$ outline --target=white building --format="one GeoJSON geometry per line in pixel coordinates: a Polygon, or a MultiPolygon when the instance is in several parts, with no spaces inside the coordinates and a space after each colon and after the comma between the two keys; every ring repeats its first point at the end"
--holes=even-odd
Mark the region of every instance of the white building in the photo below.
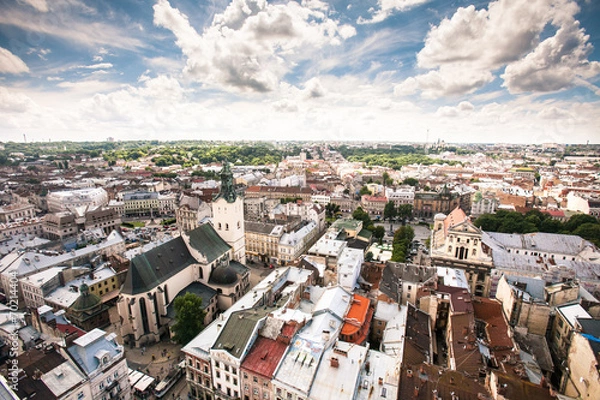
{"type": "Polygon", "coordinates": [[[364,260],[364,255],[363,250],[346,247],[342,252],[337,262],[337,268],[338,284],[349,292],[354,292],[355,287],[357,286],[358,277],[360,276],[361,267],[364,260]]]}
{"type": "Polygon", "coordinates": [[[393,202],[396,208],[403,204],[407,204],[414,205],[415,189],[413,186],[400,186],[394,190],[390,188],[386,188],[386,196],[388,200],[393,202]]]}
{"type": "Polygon", "coordinates": [[[278,258],[280,263],[290,262],[298,258],[306,251],[308,247],[315,239],[319,231],[317,224],[313,221],[307,223],[301,228],[291,232],[282,234],[278,246],[278,258]]]}
{"type": "Polygon", "coordinates": [[[84,188],[86,189],[71,190],[67,191],[51,192],[46,195],[49,212],[57,212],[64,211],[75,208],[88,206],[91,207],[99,207],[107,205],[109,200],[107,191],[102,188],[84,188]]]}
{"type": "Polygon", "coordinates": [[[99,329],[95,329],[74,341],[72,346],[66,349],[73,360],[89,379],[93,400],[120,399],[132,399],[131,389],[128,377],[128,369],[123,346],[118,344],[114,333],[109,334],[99,329]]]}

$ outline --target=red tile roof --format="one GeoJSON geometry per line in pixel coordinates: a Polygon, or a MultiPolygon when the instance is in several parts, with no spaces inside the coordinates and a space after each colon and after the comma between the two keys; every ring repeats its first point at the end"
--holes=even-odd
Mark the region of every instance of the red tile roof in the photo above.
{"type": "Polygon", "coordinates": [[[509,328],[504,316],[501,303],[497,300],[485,298],[479,298],[474,302],[472,303],[475,311],[475,318],[487,322],[486,331],[489,344],[492,350],[508,349],[512,349],[514,345],[509,333],[509,328]]]}
{"type": "Polygon", "coordinates": [[[258,336],[253,346],[241,366],[241,368],[253,373],[258,374],[268,379],[272,378],[274,372],[285,352],[287,348],[287,344],[260,336],[258,336]]]}
{"type": "Polygon", "coordinates": [[[344,324],[342,327],[341,335],[350,335],[358,331],[365,322],[370,303],[369,299],[360,295],[354,294],[353,302],[346,316],[344,324]]]}
{"type": "Polygon", "coordinates": [[[468,219],[467,215],[465,213],[460,207],[457,207],[445,218],[444,223],[444,230],[446,235],[447,235],[449,228],[456,225],[461,223],[468,219]]]}
{"type": "Polygon", "coordinates": [[[86,334],[86,332],[81,329],[77,327],[72,325],[56,323],[56,327],[61,333],[68,334],[73,334],[75,333],[77,338],[82,336],[86,334]]]}

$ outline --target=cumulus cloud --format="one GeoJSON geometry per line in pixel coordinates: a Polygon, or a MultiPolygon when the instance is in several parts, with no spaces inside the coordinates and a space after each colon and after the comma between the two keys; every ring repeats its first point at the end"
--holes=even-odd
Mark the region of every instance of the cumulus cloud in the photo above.
{"type": "Polygon", "coordinates": [[[284,4],[269,4],[264,0],[233,0],[223,13],[215,15],[211,25],[200,34],[192,27],[186,15],[171,6],[167,0],[159,0],[154,7],[154,24],[172,31],[176,38],[176,43],[181,49],[186,59],[185,74],[193,79],[206,84],[220,86],[230,90],[254,92],[268,92],[276,89],[284,75],[289,72],[301,61],[310,59],[314,52],[326,46],[340,45],[344,40],[357,34],[354,28],[329,18],[324,11],[324,3],[319,1],[291,2],[284,4]]]}
{"type": "Polygon", "coordinates": [[[307,98],[317,98],[325,96],[325,90],[322,85],[320,80],[317,78],[312,78],[305,83],[305,88],[303,91],[304,96],[307,98]]]}
{"type": "Polygon", "coordinates": [[[473,92],[483,85],[493,81],[494,77],[490,71],[482,70],[470,69],[461,64],[455,65],[444,65],[437,70],[429,71],[428,73],[409,78],[394,87],[394,93],[399,96],[405,96],[413,94],[420,91],[423,98],[433,99],[445,96],[461,95],[473,92]]]}
{"type": "Polygon", "coordinates": [[[596,61],[589,61],[588,57],[592,50],[592,46],[588,41],[589,37],[579,25],[578,20],[560,28],[555,35],[545,40],[532,52],[522,59],[507,66],[503,75],[504,85],[512,93],[533,92],[549,92],[571,87],[577,83],[579,78],[592,78],[600,74],[600,63],[596,61]]]}
{"type": "Polygon", "coordinates": [[[457,117],[468,115],[475,109],[474,105],[466,101],[462,101],[458,105],[454,107],[448,106],[439,107],[436,113],[436,116],[443,117],[448,117],[452,118],[457,117]]]}
{"type": "Polygon", "coordinates": [[[0,113],[24,113],[30,111],[35,105],[33,101],[27,96],[23,94],[9,91],[6,87],[0,87],[0,113]]]}
{"type": "Polygon", "coordinates": [[[289,112],[287,113],[297,112],[299,108],[297,104],[293,101],[286,99],[282,99],[272,103],[273,109],[278,112],[289,112]]]}
{"type": "Polygon", "coordinates": [[[18,74],[22,73],[29,72],[29,69],[25,63],[17,56],[8,50],[4,48],[0,47],[0,73],[18,74]]]}
{"type": "Polygon", "coordinates": [[[600,74],[600,63],[587,61],[592,48],[588,37],[573,16],[580,10],[573,0],[497,0],[490,3],[487,9],[477,10],[473,5],[458,9],[452,17],[443,19],[440,24],[431,28],[427,35],[423,49],[417,55],[417,66],[432,70],[402,82],[395,91],[399,96],[421,91],[424,97],[439,97],[449,95],[471,93],[491,81],[495,72],[505,66],[504,85],[513,94],[527,91],[544,92],[557,90],[575,85],[578,78],[590,78],[600,74]],[[540,34],[549,27],[556,29],[554,34],[540,43],[540,34]],[[447,79],[454,81],[450,85],[441,83],[447,79]],[[447,75],[457,71],[461,71],[457,76],[447,75]]]}
{"type": "Polygon", "coordinates": [[[415,7],[429,2],[431,0],[378,0],[378,8],[370,8],[369,11],[371,17],[367,19],[360,17],[358,18],[357,23],[362,24],[369,24],[382,22],[395,12],[399,11],[400,12],[406,11],[415,7]]]}

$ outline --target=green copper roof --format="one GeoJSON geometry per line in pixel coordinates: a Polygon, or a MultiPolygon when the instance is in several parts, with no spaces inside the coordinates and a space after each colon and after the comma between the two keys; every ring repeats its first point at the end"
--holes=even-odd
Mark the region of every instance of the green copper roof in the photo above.
{"type": "Polygon", "coordinates": [[[226,161],[224,161],[223,166],[221,173],[221,191],[217,198],[223,198],[229,203],[235,202],[237,195],[234,187],[233,174],[230,169],[229,163],[226,161]]]}
{"type": "Polygon", "coordinates": [[[257,323],[271,312],[272,312],[280,307],[259,306],[252,309],[238,311],[231,314],[212,348],[215,350],[225,350],[238,359],[242,357],[243,353],[247,347],[251,338],[257,323]]]}
{"type": "Polygon", "coordinates": [[[208,264],[220,257],[225,253],[228,252],[231,247],[221,238],[211,224],[203,224],[197,228],[189,232],[188,231],[190,246],[206,257],[208,264]]]}
{"type": "Polygon", "coordinates": [[[178,237],[133,258],[121,293],[133,295],[146,292],[154,288],[196,261],[190,253],[183,239],[178,237]]]}
{"type": "MultiPolygon", "coordinates": [[[[155,288],[190,265],[198,262],[191,254],[183,238],[178,237],[133,258],[121,293],[133,295],[146,292],[155,288]]],[[[206,257],[208,263],[210,263],[229,251],[230,247],[217,233],[210,224],[204,224],[189,232],[189,238],[190,246],[206,257]]]]}
{"type": "Polygon", "coordinates": [[[89,288],[84,282],[79,289],[81,294],[74,303],[70,307],[72,311],[78,312],[82,312],[87,311],[95,307],[101,303],[101,298],[93,293],[89,293],[89,288]]]}

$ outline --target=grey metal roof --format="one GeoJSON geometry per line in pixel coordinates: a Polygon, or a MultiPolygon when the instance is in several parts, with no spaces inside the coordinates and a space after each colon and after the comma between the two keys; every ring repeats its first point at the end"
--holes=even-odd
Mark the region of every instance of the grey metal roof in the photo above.
{"type": "Polygon", "coordinates": [[[173,299],[167,308],[167,317],[174,319],[175,317],[174,302],[176,298],[183,296],[187,293],[192,293],[197,295],[202,298],[202,309],[205,310],[211,303],[211,299],[217,295],[217,291],[206,285],[200,282],[192,282],[178,293],[173,299]]]}
{"type": "Polygon", "coordinates": [[[537,232],[528,234],[513,234],[493,232],[486,232],[486,234],[501,245],[505,247],[533,251],[570,255],[574,256],[580,253],[588,242],[576,235],[568,235],[537,232]]]}
{"type": "Polygon", "coordinates": [[[113,363],[120,360],[120,358],[124,357],[123,348],[114,340],[114,336],[96,328],[90,332],[74,341],[74,345],[67,349],[72,358],[78,365],[88,376],[100,368],[101,356],[107,355],[109,359],[109,363],[113,363]]]}

